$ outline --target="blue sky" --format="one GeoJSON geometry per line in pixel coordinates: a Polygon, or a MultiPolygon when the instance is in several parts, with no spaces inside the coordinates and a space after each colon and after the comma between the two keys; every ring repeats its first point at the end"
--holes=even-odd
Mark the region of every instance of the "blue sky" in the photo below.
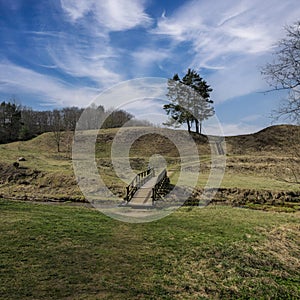
{"type": "MultiPolygon", "coordinates": [[[[0,100],[8,100],[13,97],[22,104],[38,109],[44,109],[68,106],[85,106],[100,92],[120,82],[140,77],[156,77],[171,78],[175,72],[183,75],[187,68],[195,68],[214,90],[211,96],[215,103],[215,110],[226,135],[254,132],[271,124],[270,111],[275,108],[284,95],[276,93],[261,93],[269,88],[260,74],[260,67],[271,60],[275,42],[284,36],[284,26],[299,20],[300,10],[299,0],[243,0],[206,1],[110,0],[51,0],[0,0],[0,100]]],[[[113,102],[103,104],[107,107],[113,107],[113,102]]]]}

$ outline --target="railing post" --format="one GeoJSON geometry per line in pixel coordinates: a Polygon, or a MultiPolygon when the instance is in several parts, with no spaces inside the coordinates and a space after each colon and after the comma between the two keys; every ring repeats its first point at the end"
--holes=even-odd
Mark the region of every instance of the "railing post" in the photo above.
{"type": "Polygon", "coordinates": [[[129,186],[127,186],[126,189],[126,196],[125,200],[128,201],[129,197],[129,186]]]}
{"type": "MultiPolygon", "coordinates": [[[[155,176],[155,173],[154,168],[148,167],[148,169],[139,173],[134,177],[132,181],[126,188],[126,194],[124,198],[128,203],[132,198],[137,190],[149,179],[155,176]]],[[[154,193],[154,201],[157,193],[156,189],[155,188],[154,193]]]]}

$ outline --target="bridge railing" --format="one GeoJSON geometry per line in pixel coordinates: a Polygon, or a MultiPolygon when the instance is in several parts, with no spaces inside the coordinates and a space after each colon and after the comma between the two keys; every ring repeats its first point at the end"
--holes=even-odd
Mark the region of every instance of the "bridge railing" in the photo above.
{"type": "Polygon", "coordinates": [[[126,194],[124,198],[125,201],[129,202],[133,197],[136,191],[150,179],[155,176],[154,168],[148,168],[148,169],[144,171],[137,174],[131,182],[126,188],[126,194]]]}
{"type": "Polygon", "coordinates": [[[165,186],[169,183],[169,179],[167,175],[167,171],[165,168],[164,171],[163,169],[159,175],[158,175],[155,186],[152,189],[152,199],[153,205],[156,200],[157,200],[160,195],[161,190],[165,188],[165,186]]]}

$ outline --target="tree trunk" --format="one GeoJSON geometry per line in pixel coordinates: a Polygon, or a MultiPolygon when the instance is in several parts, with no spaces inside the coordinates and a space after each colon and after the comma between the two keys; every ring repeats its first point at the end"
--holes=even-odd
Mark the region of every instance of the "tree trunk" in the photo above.
{"type": "Polygon", "coordinates": [[[53,136],[53,137],[57,147],[57,152],[60,152],[61,136],[61,131],[54,131],[52,132],[53,136]]]}
{"type": "Polygon", "coordinates": [[[188,131],[190,134],[191,131],[191,127],[190,122],[191,121],[187,120],[188,131]]]}
{"type": "Polygon", "coordinates": [[[199,134],[199,120],[196,119],[195,122],[196,133],[199,134]]]}

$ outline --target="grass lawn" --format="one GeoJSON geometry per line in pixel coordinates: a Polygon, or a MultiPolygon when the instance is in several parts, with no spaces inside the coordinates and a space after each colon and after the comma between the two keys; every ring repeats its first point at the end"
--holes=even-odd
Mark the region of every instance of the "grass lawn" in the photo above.
{"type": "Polygon", "coordinates": [[[0,204],[0,299],[7,299],[300,299],[300,214],[275,213],[217,206],[211,206],[204,208],[182,208],[166,218],[151,223],[137,224],[122,223],[109,218],[95,210],[83,207],[59,206],[8,201],[1,199],[0,204]]]}

